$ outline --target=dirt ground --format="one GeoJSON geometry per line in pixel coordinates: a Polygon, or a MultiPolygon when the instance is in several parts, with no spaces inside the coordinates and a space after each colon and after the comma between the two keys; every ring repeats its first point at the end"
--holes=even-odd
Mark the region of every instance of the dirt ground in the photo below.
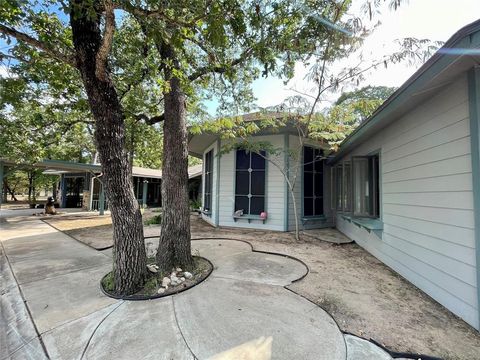
{"type": "MultiPolygon", "coordinates": [[[[269,232],[226,228],[213,228],[196,216],[192,216],[192,239],[213,237],[237,239],[249,241],[256,250],[276,252],[293,256],[305,262],[310,270],[309,274],[302,280],[292,284],[288,288],[320,306],[332,315],[342,330],[367,338],[373,339],[393,351],[425,354],[453,360],[459,359],[466,360],[480,359],[480,334],[475,330],[354,243],[338,245],[304,236],[299,243],[290,233],[269,232]]],[[[53,225],[81,241],[93,246],[104,245],[112,242],[112,231],[108,216],[102,217],[97,216],[86,219],[76,217],[54,220],[53,225]]],[[[146,237],[159,235],[160,229],[158,225],[145,226],[146,237]]]]}

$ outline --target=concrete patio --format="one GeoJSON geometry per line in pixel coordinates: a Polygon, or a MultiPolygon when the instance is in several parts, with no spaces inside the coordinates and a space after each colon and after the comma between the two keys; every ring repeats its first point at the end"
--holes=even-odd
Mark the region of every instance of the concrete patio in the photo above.
{"type": "Polygon", "coordinates": [[[177,295],[150,301],[132,302],[115,300],[103,295],[99,287],[99,279],[112,268],[109,250],[97,251],[79,242],[37,219],[0,223],[2,295],[2,324],[0,330],[1,359],[210,359],[362,359],[374,353],[378,359],[392,359],[387,353],[367,342],[361,343],[344,336],[332,318],[319,307],[283,287],[306,275],[308,270],[301,262],[284,256],[254,252],[247,242],[220,239],[192,241],[193,251],[211,260],[215,267],[211,276],[197,287],[177,295]]]}

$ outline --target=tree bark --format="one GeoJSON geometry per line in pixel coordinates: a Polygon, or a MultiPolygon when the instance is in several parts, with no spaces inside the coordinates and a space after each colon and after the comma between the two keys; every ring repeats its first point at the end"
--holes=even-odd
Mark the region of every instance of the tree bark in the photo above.
{"type": "MultiPolygon", "coordinates": [[[[70,19],[76,56],[76,66],[79,70],[86,90],[90,106],[95,122],[95,140],[97,149],[102,167],[104,184],[111,214],[113,227],[113,268],[115,292],[121,294],[131,294],[138,290],[143,284],[146,276],[146,254],[143,236],[143,227],[142,218],[139,207],[134,195],[128,158],[125,146],[125,124],[123,111],[110,76],[108,66],[99,66],[96,61],[103,58],[98,54],[102,45],[102,40],[100,26],[100,15],[94,19],[85,7],[86,3],[80,0],[74,0],[70,19]]],[[[102,13],[98,9],[97,14],[102,13]]]]}
{"type": "Polygon", "coordinates": [[[159,245],[156,256],[157,264],[162,271],[170,271],[172,267],[178,266],[189,269],[193,264],[193,259],[191,255],[190,213],[188,193],[188,139],[186,125],[186,97],[181,88],[180,80],[174,76],[172,69],[179,66],[172,48],[168,44],[163,44],[161,50],[162,59],[172,63],[172,67],[166,66],[164,72],[165,78],[169,83],[169,88],[164,94],[164,100],[163,147],[162,182],[162,226],[159,245]]]}
{"type": "Polygon", "coordinates": [[[32,198],[33,184],[33,180],[34,174],[33,176],[33,171],[29,171],[28,174],[28,180],[29,184],[28,189],[28,202],[31,203],[32,203],[33,199],[32,198]]]}

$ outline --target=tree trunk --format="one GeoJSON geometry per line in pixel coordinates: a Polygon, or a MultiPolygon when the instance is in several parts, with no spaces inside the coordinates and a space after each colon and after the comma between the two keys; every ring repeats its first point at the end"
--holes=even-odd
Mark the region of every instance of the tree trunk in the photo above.
{"type": "Polygon", "coordinates": [[[11,195],[11,199],[16,202],[18,201],[18,200],[15,195],[15,191],[11,189],[6,181],[5,182],[6,191],[11,195]]]}
{"type": "MultiPolygon", "coordinates": [[[[164,109],[163,140],[162,189],[162,226],[159,245],[156,258],[159,268],[163,271],[170,271],[172,267],[177,266],[189,269],[193,264],[193,259],[191,255],[190,214],[188,191],[188,141],[186,125],[186,98],[181,88],[180,80],[172,75],[172,68],[165,67],[165,78],[169,81],[170,89],[164,93],[165,111],[164,109]]],[[[162,48],[162,59],[172,61],[174,67],[178,66],[172,48],[165,44],[162,48]]]]}
{"type": "Polygon", "coordinates": [[[96,19],[84,7],[85,2],[76,0],[70,15],[70,19],[76,56],[76,65],[80,72],[87,94],[90,106],[95,122],[95,140],[103,173],[103,182],[105,186],[106,194],[111,212],[113,228],[113,268],[115,292],[121,294],[131,294],[138,290],[143,284],[146,276],[146,254],[143,236],[143,227],[142,218],[139,207],[134,195],[127,153],[125,146],[125,122],[122,108],[107,67],[105,76],[97,76],[96,71],[97,66],[96,61],[98,52],[102,42],[99,15],[96,19]]]}
{"type": "Polygon", "coordinates": [[[28,173],[28,180],[29,184],[28,191],[28,202],[31,203],[32,203],[32,199],[33,181],[33,172],[31,171],[29,172],[28,173]]]}

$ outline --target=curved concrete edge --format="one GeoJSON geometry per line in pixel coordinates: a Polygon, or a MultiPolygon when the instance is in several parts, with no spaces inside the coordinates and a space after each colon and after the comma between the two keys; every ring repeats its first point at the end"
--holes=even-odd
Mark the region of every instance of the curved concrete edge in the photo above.
{"type": "Polygon", "coordinates": [[[391,350],[379,343],[373,339],[368,339],[350,332],[342,331],[345,336],[351,336],[361,340],[366,341],[377,347],[390,355],[394,359],[411,359],[418,360],[416,359],[429,360],[445,360],[441,358],[428,355],[422,354],[403,352],[396,352],[391,350]]]}
{"type": "Polygon", "coordinates": [[[374,344],[362,338],[357,337],[349,334],[345,334],[344,336],[347,347],[347,353],[346,360],[362,360],[366,359],[387,360],[391,360],[393,359],[390,354],[374,344]]]}
{"type": "Polygon", "coordinates": [[[146,358],[190,360],[196,359],[184,339],[175,316],[172,297],[155,301],[137,302],[123,302],[110,312],[96,327],[82,353],[81,359],[108,359],[112,358],[121,359],[142,359],[146,358]],[[138,336],[138,328],[142,329],[142,336],[138,336]]]}
{"type": "Polygon", "coordinates": [[[191,289],[200,284],[208,278],[212,273],[214,269],[214,266],[210,260],[204,257],[200,256],[193,256],[196,257],[201,258],[208,262],[210,266],[208,273],[196,283],[190,286],[181,288],[174,292],[165,294],[156,294],[151,296],[143,295],[127,295],[125,296],[113,294],[104,289],[102,284],[103,280],[106,276],[110,274],[110,272],[103,276],[99,283],[100,289],[104,295],[118,300],[133,301],[143,301],[156,299],[164,297],[172,296],[191,289]]]}
{"type": "Polygon", "coordinates": [[[271,359],[261,351],[269,338],[273,339],[273,346],[269,348],[275,353],[274,358],[289,359],[298,358],[307,359],[344,360],[346,356],[346,347],[343,334],[329,314],[319,307],[289,291],[285,291],[285,287],[243,280],[215,277],[211,277],[209,280],[189,293],[180,294],[172,298],[178,315],[178,324],[188,345],[197,358],[211,358],[216,356],[222,359],[236,359],[249,354],[244,358],[271,359]],[[212,336],[208,334],[221,334],[221,337],[212,336]],[[214,291],[218,296],[209,297],[214,291]]]}
{"type": "Polygon", "coordinates": [[[291,259],[296,261],[300,263],[304,266],[306,270],[304,274],[298,278],[291,281],[292,284],[299,281],[306,277],[309,274],[310,270],[307,264],[301,260],[297,258],[287,254],[258,250],[257,251],[250,242],[246,240],[226,237],[203,237],[199,238],[191,239],[191,241],[217,240],[221,240],[236,241],[245,243],[250,246],[252,252],[256,253],[260,253],[279,256],[291,259]]]}
{"type": "Polygon", "coordinates": [[[4,282],[1,289],[0,306],[0,354],[2,359],[19,358],[49,359],[49,356],[38,330],[36,326],[24,295],[10,263],[2,243],[0,240],[0,271],[4,282]]]}

